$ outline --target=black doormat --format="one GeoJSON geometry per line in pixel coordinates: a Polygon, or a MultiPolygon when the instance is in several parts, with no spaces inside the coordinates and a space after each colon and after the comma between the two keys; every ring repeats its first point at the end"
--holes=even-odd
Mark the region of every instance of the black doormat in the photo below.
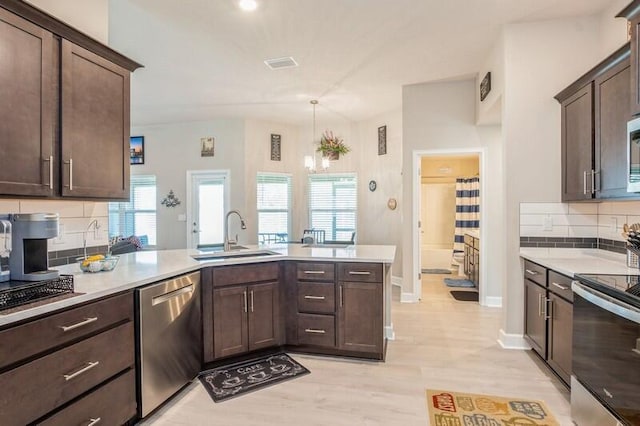
{"type": "Polygon", "coordinates": [[[198,377],[214,402],[219,402],[290,379],[310,373],[307,369],[285,354],[281,353],[262,357],[201,372],[198,377]]]}
{"type": "Polygon", "coordinates": [[[477,302],[479,301],[479,297],[477,292],[473,291],[450,291],[450,293],[454,298],[455,300],[462,301],[473,301],[477,302]]]}

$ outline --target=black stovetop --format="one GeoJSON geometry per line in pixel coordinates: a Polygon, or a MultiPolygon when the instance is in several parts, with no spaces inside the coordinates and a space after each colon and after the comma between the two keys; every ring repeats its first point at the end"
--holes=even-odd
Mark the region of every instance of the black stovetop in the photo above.
{"type": "Polygon", "coordinates": [[[40,300],[74,292],[73,275],[61,275],[59,278],[41,281],[19,281],[13,280],[0,283],[0,311],[12,308],[40,300]]]}

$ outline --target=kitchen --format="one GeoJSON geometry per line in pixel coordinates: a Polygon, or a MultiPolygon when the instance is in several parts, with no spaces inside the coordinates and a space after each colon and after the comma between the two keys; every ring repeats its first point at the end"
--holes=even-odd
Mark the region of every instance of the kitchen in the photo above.
{"type": "MultiPolygon", "coordinates": [[[[392,224],[389,228],[376,230],[380,235],[366,235],[371,230],[359,229],[358,241],[362,243],[388,243],[398,246],[398,252],[412,253],[412,227],[412,149],[445,149],[463,142],[484,147],[490,165],[487,177],[486,205],[495,206],[495,211],[487,215],[483,231],[497,237],[486,242],[485,252],[496,252],[498,256],[487,258],[485,304],[504,305],[500,339],[507,346],[520,346],[523,326],[522,312],[523,286],[503,284],[523,282],[519,257],[519,203],[530,201],[557,201],[560,178],[559,149],[560,144],[559,109],[552,97],[626,41],[625,30],[612,17],[625,6],[625,2],[606,11],[583,18],[572,18],[507,25],[501,47],[498,41],[479,78],[491,69],[495,86],[483,104],[476,100],[482,121],[492,122],[490,116],[501,103],[509,106],[509,114],[504,117],[501,126],[476,126],[475,108],[468,100],[475,99],[476,85],[473,80],[408,85],[404,87],[402,111],[370,120],[343,134],[356,146],[357,134],[375,138],[377,127],[386,123],[388,130],[389,155],[360,158],[368,149],[360,148],[334,164],[334,170],[341,171],[371,164],[371,176],[360,176],[361,184],[373,180],[387,183],[371,194],[375,209],[359,209],[359,223],[373,223],[381,214],[392,224]],[[512,179],[502,182],[503,176],[542,175],[538,181],[531,179],[512,179]],[[392,211],[386,208],[386,200],[393,197],[400,201],[398,210],[392,211]],[[541,174],[532,158],[548,166],[549,172],[541,174]],[[530,75],[540,76],[535,90],[530,89],[530,75]],[[575,60],[559,68],[554,66],[570,55],[575,60]],[[583,47],[580,55],[574,55],[577,47],[583,47]],[[527,58],[521,58],[520,51],[528,52],[527,58]],[[502,150],[503,139],[510,144],[502,150]],[[609,33],[607,24],[616,27],[609,33]],[[445,118],[446,128],[439,120],[445,118]],[[400,212],[405,219],[400,223],[400,212]]],[[[232,123],[237,132],[233,143],[244,147],[245,157],[249,158],[261,151],[251,148],[254,141],[264,141],[271,132],[286,134],[284,129],[272,129],[272,125],[255,120],[253,124],[239,120],[232,123]]],[[[213,120],[221,127],[209,126],[188,134],[179,132],[188,125],[156,126],[158,134],[174,129],[177,135],[166,140],[177,141],[182,138],[199,141],[200,137],[213,132],[221,145],[232,138],[219,136],[226,122],[213,120]]],[[[163,228],[180,233],[167,239],[182,245],[187,233],[185,223],[176,223],[179,211],[162,208],[158,214],[171,215],[163,228]]],[[[255,185],[243,179],[243,170],[253,170],[249,159],[244,161],[232,182],[236,198],[255,189],[255,185]]],[[[48,205],[58,211],[63,207],[74,211],[68,216],[73,219],[91,217],[92,203],[69,207],[58,201],[50,201],[48,205]]],[[[414,265],[410,255],[397,256],[393,270],[396,278],[413,276],[414,265]]],[[[406,301],[416,301],[418,281],[406,279],[402,281],[401,298],[406,301]]],[[[25,211],[49,211],[41,207],[34,210],[33,201],[6,201],[9,205],[1,211],[20,211],[21,205],[26,205],[25,211]]],[[[77,234],[85,229],[72,220],[63,225],[68,239],[77,243],[77,234]]],[[[159,198],[172,189],[185,200],[184,184],[177,180],[158,190],[159,198]]],[[[150,68],[150,61],[127,52],[123,40],[113,46],[150,68]]],[[[282,153],[293,157],[290,164],[297,168],[304,153],[289,150],[282,153]]],[[[254,209],[243,200],[231,203],[248,216],[254,209]]],[[[300,104],[305,109],[303,121],[310,123],[311,112],[306,100],[300,104]]],[[[363,186],[359,188],[359,200],[368,200],[369,190],[363,186]]],[[[150,135],[150,126],[138,126],[133,129],[150,135]]],[[[158,161],[148,157],[148,167],[161,167],[158,161]]],[[[176,175],[183,180],[185,172],[176,168],[176,175]]],[[[246,233],[246,238],[254,238],[255,231],[246,233]]],[[[303,198],[305,190],[293,188],[303,198]]],[[[288,140],[297,138],[294,128],[288,140]]],[[[147,145],[159,139],[147,137],[147,145]]],[[[304,224],[293,225],[301,233],[304,224]]],[[[150,156],[154,155],[152,146],[148,146],[150,156]]],[[[301,139],[309,139],[301,130],[301,139]]],[[[78,26],[86,25],[79,18],[78,26]]],[[[173,248],[164,242],[163,248],[173,248]]],[[[299,174],[305,173],[300,165],[299,174]]]]}

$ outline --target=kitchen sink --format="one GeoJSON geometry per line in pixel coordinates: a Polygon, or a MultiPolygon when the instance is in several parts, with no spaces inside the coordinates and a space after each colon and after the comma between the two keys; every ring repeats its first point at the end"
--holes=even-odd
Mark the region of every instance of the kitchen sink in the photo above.
{"type": "MultiPolygon", "coordinates": [[[[198,250],[200,251],[209,252],[222,252],[224,249],[222,244],[215,244],[213,245],[206,245],[198,246],[198,250]]],[[[235,245],[231,246],[231,251],[240,250],[248,250],[248,247],[247,247],[240,245],[235,245]]]]}
{"type": "Polygon", "coordinates": [[[206,253],[199,254],[190,256],[193,258],[200,261],[221,260],[242,258],[257,257],[262,257],[274,255],[280,254],[279,253],[266,250],[250,250],[248,251],[235,251],[206,253]]]}
{"type": "Polygon", "coordinates": [[[321,243],[317,244],[305,244],[301,247],[308,248],[326,248],[343,249],[348,247],[352,245],[353,244],[324,244],[321,243]]]}

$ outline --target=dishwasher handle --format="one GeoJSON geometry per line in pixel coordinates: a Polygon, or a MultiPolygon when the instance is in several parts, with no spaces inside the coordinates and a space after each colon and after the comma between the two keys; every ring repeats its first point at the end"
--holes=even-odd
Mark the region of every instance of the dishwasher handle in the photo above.
{"type": "Polygon", "coordinates": [[[186,293],[192,293],[195,288],[193,283],[189,285],[175,290],[152,298],[152,307],[157,305],[168,301],[186,293]]]}
{"type": "Polygon", "coordinates": [[[572,285],[571,287],[574,293],[580,296],[589,302],[607,311],[616,315],[627,319],[640,325],[640,310],[634,307],[612,297],[594,289],[587,287],[578,281],[572,281],[572,285]]]}

